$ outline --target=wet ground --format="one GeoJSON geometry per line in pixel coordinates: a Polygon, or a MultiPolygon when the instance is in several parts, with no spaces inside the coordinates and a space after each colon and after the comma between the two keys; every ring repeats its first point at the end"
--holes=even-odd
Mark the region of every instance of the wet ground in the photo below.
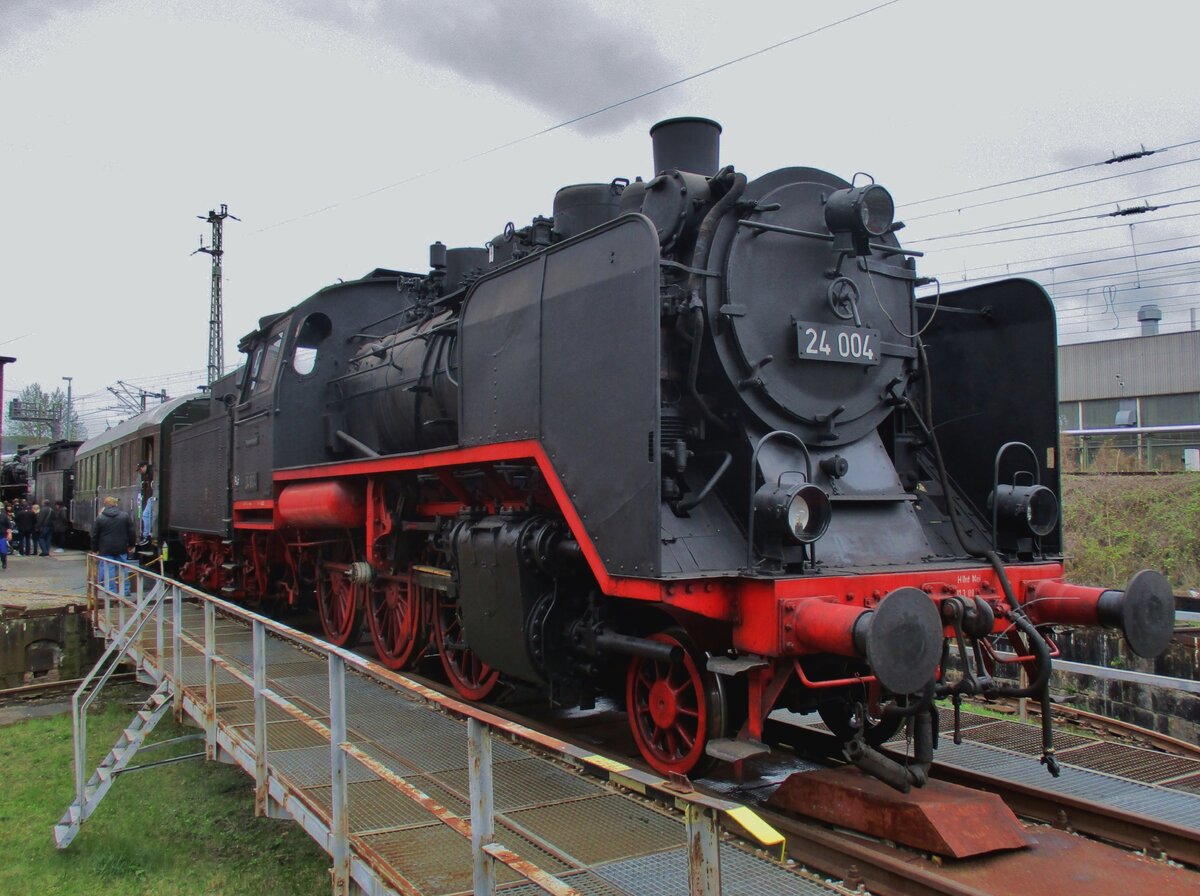
{"type": "Polygon", "coordinates": [[[60,553],[52,553],[47,557],[9,554],[7,569],[0,570],[0,604],[7,608],[28,609],[46,609],[85,604],[86,551],[67,550],[60,553]]]}

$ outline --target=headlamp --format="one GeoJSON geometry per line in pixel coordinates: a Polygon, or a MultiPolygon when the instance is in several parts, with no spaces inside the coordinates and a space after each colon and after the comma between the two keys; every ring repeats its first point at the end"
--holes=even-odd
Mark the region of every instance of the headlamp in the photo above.
{"type": "Polygon", "coordinates": [[[768,484],[761,487],[756,494],[754,500],[755,511],[764,524],[769,527],[772,533],[793,543],[804,544],[815,542],[824,535],[831,521],[831,505],[828,497],[822,489],[810,483],[793,483],[789,484],[768,484]]]}
{"type": "Polygon", "coordinates": [[[1043,537],[1053,532],[1058,523],[1059,505],[1053,490],[1041,485],[998,485],[989,500],[989,508],[993,503],[997,522],[1000,526],[1043,537]]]}
{"type": "Polygon", "coordinates": [[[869,254],[869,240],[887,235],[894,222],[895,208],[891,194],[883,187],[873,183],[862,186],[838,190],[830,195],[825,204],[825,224],[835,238],[834,249],[861,255],[869,254]]]}

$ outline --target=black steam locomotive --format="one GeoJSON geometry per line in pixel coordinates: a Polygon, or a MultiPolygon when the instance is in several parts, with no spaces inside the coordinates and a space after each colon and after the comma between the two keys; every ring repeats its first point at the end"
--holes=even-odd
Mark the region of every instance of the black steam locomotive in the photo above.
{"type": "MultiPolygon", "coordinates": [[[[214,386],[210,416],[171,437],[171,527],[183,547],[183,577],[242,601],[315,602],[328,640],[350,646],[367,630],[382,663],[401,670],[436,651],[450,683],[469,699],[486,699],[502,677],[542,687],[556,703],[589,705],[602,693],[623,701],[641,755],[660,772],[692,773],[712,759],[738,761],[766,750],[771,710],[818,711],[853,762],[902,789],[923,783],[937,729],[933,698],[1021,693],[1044,698],[1053,652],[1050,624],[1119,625],[1138,654],[1161,653],[1172,633],[1173,599],[1162,576],[1144,571],[1122,592],[1065,585],[1061,580],[1053,307],[1037,284],[1018,279],[916,300],[918,254],[901,247],[889,191],[808,167],[783,168],[752,180],[718,161],[718,124],[689,117],[654,126],[654,177],[570,186],[557,192],[552,216],[506,228],[483,248],[432,247],[428,274],[377,269],[359,280],[329,286],[287,311],[265,317],[240,345],[248,362],[214,386]],[[908,719],[917,755],[902,767],[875,748],[908,719]],[[1008,658],[1027,667],[1027,688],[1002,685],[993,665],[1008,658]]],[[[1043,760],[1055,769],[1048,728],[1043,760]]]]}

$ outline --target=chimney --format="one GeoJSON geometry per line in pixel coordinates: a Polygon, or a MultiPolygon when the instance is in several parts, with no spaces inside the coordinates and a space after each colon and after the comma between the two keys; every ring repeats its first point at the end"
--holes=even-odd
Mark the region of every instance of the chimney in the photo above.
{"type": "Polygon", "coordinates": [[[1141,323],[1142,327],[1141,336],[1147,336],[1159,335],[1159,323],[1162,318],[1162,311],[1156,304],[1147,304],[1140,307],[1137,314],[1137,320],[1141,323]]]}
{"type": "Polygon", "coordinates": [[[698,117],[682,117],[661,121],[649,129],[653,144],[654,170],[655,174],[674,169],[710,177],[716,174],[720,167],[719,147],[722,128],[716,121],[698,117]]]}

